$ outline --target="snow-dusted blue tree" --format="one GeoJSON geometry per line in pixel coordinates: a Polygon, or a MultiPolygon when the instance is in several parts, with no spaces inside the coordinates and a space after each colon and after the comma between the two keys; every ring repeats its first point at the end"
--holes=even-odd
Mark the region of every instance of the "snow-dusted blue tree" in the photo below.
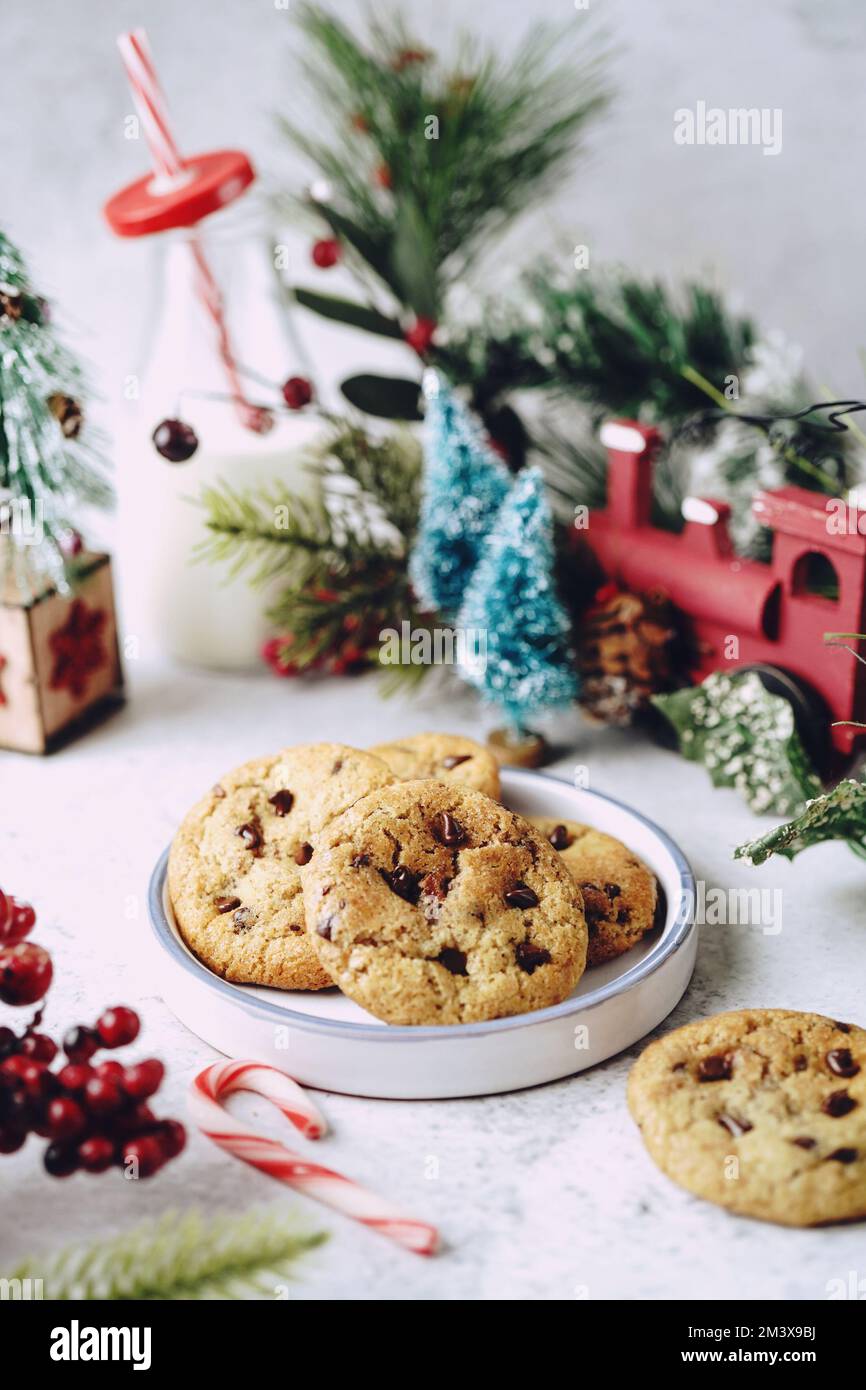
{"type": "Polygon", "coordinates": [[[452,618],[458,610],[468,582],[478,562],[484,541],[511,486],[508,471],[483,437],[480,427],[441,374],[431,369],[425,372],[423,385],[426,399],[425,462],[419,528],[410,563],[410,576],[420,604],[452,618]]]}
{"type": "Polygon", "coordinates": [[[458,629],[476,634],[484,633],[487,661],[467,663],[460,673],[503,713],[511,730],[519,736],[527,732],[529,722],[544,712],[570,703],[577,696],[577,677],[569,644],[570,622],[555,588],[553,522],[540,469],[531,467],[519,475],[498,514],[483,547],[481,557],[466,590],[458,621],[458,629]]]}

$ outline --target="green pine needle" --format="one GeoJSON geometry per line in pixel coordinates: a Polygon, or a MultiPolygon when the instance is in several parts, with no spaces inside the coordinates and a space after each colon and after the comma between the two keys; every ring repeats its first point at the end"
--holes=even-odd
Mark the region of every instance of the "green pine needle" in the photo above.
{"type": "Polygon", "coordinates": [[[44,1298],[54,1300],[205,1300],[275,1298],[276,1286],[294,1278],[299,1258],[326,1240],[326,1234],[299,1231],[294,1214],[273,1207],[253,1209],[240,1215],[224,1214],[206,1218],[200,1210],[166,1212],[156,1223],[149,1222],[113,1238],[26,1259],[6,1277],[10,1279],[41,1279],[44,1298]]]}

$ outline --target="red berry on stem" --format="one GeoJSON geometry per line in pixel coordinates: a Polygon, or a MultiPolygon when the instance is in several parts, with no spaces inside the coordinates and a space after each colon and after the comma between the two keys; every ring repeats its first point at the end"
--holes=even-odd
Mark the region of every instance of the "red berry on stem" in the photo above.
{"type": "Polygon", "coordinates": [[[311,384],[306,378],[295,376],[286,380],[282,387],[282,395],[287,406],[293,410],[301,410],[313,400],[313,389],[311,384]]]}
{"type": "Polygon", "coordinates": [[[192,427],[177,418],[167,418],[160,422],[153,431],[152,441],[157,452],[169,462],[180,463],[188,461],[195,453],[198,447],[199,441],[192,427]]]}
{"type": "Polygon", "coordinates": [[[154,1094],[158,1089],[163,1079],[165,1070],[163,1065],[158,1059],[148,1059],[139,1063],[126,1068],[124,1073],[123,1088],[128,1096],[137,1100],[145,1100],[154,1094]]]}
{"type": "Polygon", "coordinates": [[[0,1072],[5,1077],[17,1082],[22,1079],[22,1074],[29,1065],[31,1060],[18,1053],[14,1053],[4,1059],[0,1066],[0,1072]]]}
{"type": "Polygon", "coordinates": [[[47,1125],[52,1138],[58,1140],[73,1138],[84,1130],[86,1122],[85,1114],[78,1102],[68,1097],[58,1097],[49,1102],[46,1114],[47,1125]]]}
{"type": "Polygon", "coordinates": [[[0,1026],[0,1059],[4,1059],[15,1051],[18,1045],[18,1038],[12,1029],[6,1026],[0,1026]]]}
{"type": "Polygon", "coordinates": [[[151,1135],[126,1140],[122,1150],[122,1161],[130,1177],[145,1178],[151,1176],[160,1168],[165,1160],[163,1151],[157,1139],[151,1135]]]}
{"type": "Polygon", "coordinates": [[[19,943],[0,950],[0,1001],[12,1006],[20,1006],[34,1003],[43,997],[50,985],[53,971],[50,957],[46,951],[32,943],[19,943]]]}
{"type": "Polygon", "coordinates": [[[7,944],[14,944],[24,939],[32,929],[36,921],[36,913],[30,904],[17,902],[11,895],[7,895],[5,911],[0,906],[0,943],[7,944]]]}
{"type": "Polygon", "coordinates": [[[118,1085],[122,1085],[125,1070],[122,1064],[114,1060],[107,1060],[96,1065],[94,1069],[95,1075],[118,1085]]]}
{"type": "Polygon", "coordinates": [[[21,1054],[37,1061],[49,1064],[54,1060],[58,1050],[57,1046],[47,1034],[37,1033],[32,1033],[24,1036],[21,1041],[20,1046],[21,1054]]]}
{"type": "Polygon", "coordinates": [[[405,332],[404,336],[406,343],[421,356],[425,355],[431,346],[438,326],[435,320],[428,317],[418,316],[411,327],[405,332]]]}
{"type": "Polygon", "coordinates": [[[20,1071],[20,1079],[26,1091],[31,1097],[38,1098],[46,1094],[49,1088],[46,1083],[50,1075],[45,1064],[26,1057],[26,1066],[20,1071]]]}
{"type": "Polygon", "coordinates": [[[20,1149],[26,1141],[27,1135],[26,1130],[10,1127],[2,1127],[0,1131],[0,1155],[12,1154],[20,1149]]]}
{"type": "Polygon", "coordinates": [[[95,1075],[94,1069],[84,1063],[68,1063],[57,1074],[57,1080],[64,1090],[74,1093],[82,1092],[90,1079],[95,1075]]]}
{"type": "Polygon", "coordinates": [[[75,1172],[78,1166],[78,1156],[74,1146],[58,1143],[52,1143],[46,1150],[43,1161],[46,1170],[51,1176],[62,1178],[70,1175],[75,1172]]]}
{"type": "Polygon", "coordinates": [[[96,1030],[103,1046],[110,1049],[126,1045],[135,1040],[140,1030],[140,1020],[138,1014],[131,1009],[124,1006],[116,1006],[103,1012],[96,1024],[96,1030]]]}
{"type": "Polygon", "coordinates": [[[392,188],[393,184],[393,180],[390,168],[386,164],[381,164],[375,171],[374,175],[375,181],[379,187],[388,190],[392,188]]]}
{"type": "Polygon", "coordinates": [[[114,1159],[114,1145],[111,1140],[103,1136],[94,1135],[83,1141],[78,1148],[78,1157],[81,1168],[87,1172],[97,1174],[105,1171],[112,1166],[114,1159]]]}

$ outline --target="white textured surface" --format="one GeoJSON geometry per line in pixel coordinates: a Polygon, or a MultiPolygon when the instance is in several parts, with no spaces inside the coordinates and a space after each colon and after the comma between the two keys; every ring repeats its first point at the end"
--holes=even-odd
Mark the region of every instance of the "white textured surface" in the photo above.
{"type": "MultiPolygon", "coordinates": [[[[320,1098],[335,1133],[311,1152],[439,1224],[448,1249],[427,1263],[295,1197],[194,1137],[185,1155],[150,1183],[125,1183],[118,1174],[57,1182],[43,1176],[33,1140],[15,1157],[0,1159],[0,1191],[8,1214],[0,1224],[0,1264],[27,1252],[130,1226],[168,1208],[195,1203],[239,1209],[253,1202],[286,1201],[333,1238],[309,1260],[294,1296],[350,1298],[467,1298],[826,1297],[826,1282],[862,1268],[863,1228],[795,1232],[735,1218],[687,1196],[653,1169],[624,1106],[627,1055],[573,1079],[509,1096],[451,1102],[379,1102],[324,1095],[320,1098]]],[[[131,662],[132,702],[104,727],[46,761],[0,754],[0,883],[31,897],[39,910],[38,939],[51,950],[58,971],[45,1022],[55,1029],[90,1020],[109,1002],[129,1002],[142,1009],[146,1029],[134,1052],[161,1055],[169,1066],[158,1111],[182,1117],[186,1084],[215,1055],[170,1016],[145,978],[141,948],[146,938],[145,891],[151,866],[187,807],[222,769],[282,742],[327,738],[367,742],[429,727],[476,730],[473,704],[427,694],[413,704],[381,702],[372,681],[330,681],[311,689],[271,679],[208,676],[131,662]]],[[[731,847],[761,827],[731,791],[712,791],[703,771],[628,735],[586,729],[560,768],[586,764],[592,786],[623,799],[659,822],[681,844],[699,877],[722,886],[758,884],[783,889],[783,927],[775,936],[754,927],[704,927],[694,983],[670,1023],[733,1007],[785,1005],[863,1021],[862,981],[866,967],[862,866],[842,846],[819,847],[798,862],[755,871],[730,863],[731,847]]],[[[239,1109],[273,1124],[265,1109],[246,1099],[239,1109]]]]}

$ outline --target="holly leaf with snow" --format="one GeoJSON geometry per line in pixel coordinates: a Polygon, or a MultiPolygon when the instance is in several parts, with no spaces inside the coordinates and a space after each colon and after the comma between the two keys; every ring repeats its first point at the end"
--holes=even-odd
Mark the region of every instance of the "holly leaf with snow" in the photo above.
{"type": "Polygon", "coordinates": [[[807,801],[805,808],[793,819],[751,842],[741,845],[735,850],[734,857],[748,860],[754,865],[760,864],[777,852],[790,859],[811,846],[824,841],[837,839],[846,841],[851,849],[861,857],[866,858],[866,783],[845,778],[831,791],[807,801]]]}
{"type": "Polygon", "coordinates": [[[801,810],[805,801],[820,794],[822,788],[796,729],[792,707],[786,699],[769,693],[754,672],[716,673],[695,687],[653,697],[653,702],[676,730],[682,755],[705,766],[715,786],[731,786],[740,792],[753,812],[792,816],[801,810]]]}

